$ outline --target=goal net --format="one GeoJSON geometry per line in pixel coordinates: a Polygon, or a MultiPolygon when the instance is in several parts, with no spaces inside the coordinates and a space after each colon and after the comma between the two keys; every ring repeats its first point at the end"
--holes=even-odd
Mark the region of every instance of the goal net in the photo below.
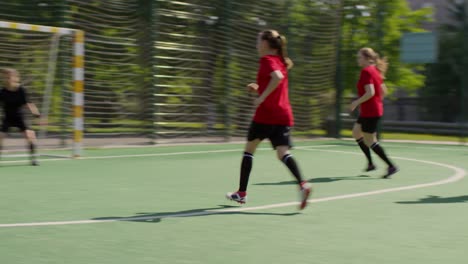
{"type": "MultiPolygon", "coordinates": [[[[0,68],[14,68],[19,72],[22,84],[26,89],[30,101],[37,106],[46,122],[40,122],[32,117],[28,111],[24,109],[26,122],[38,135],[39,155],[46,156],[61,156],[65,157],[80,156],[83,131],[83,73],[84,35],[82,31],[64,28],[0,21],[0,68]]],[[[21,133],[13,127],[3,142],[3,152],[2,159],[19,159],[25,155],[26,143],[21,133]]]]}

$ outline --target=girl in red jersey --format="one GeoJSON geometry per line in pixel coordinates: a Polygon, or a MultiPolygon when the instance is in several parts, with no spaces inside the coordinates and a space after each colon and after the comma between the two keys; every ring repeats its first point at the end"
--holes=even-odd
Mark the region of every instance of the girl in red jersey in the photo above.
{"type": "Polygon", "coordinates": [[[301,200],[300,209],[305,208],[311,189],[308,183],[304,181],[295,160],[288,150],[292,147],[290,136],[290,131],[293,124],[293,116],[288,94],[288,71],[293,65],[292,61],[287,57],[286,50],[286,39],[274,30],[267,30],[259,33],[257,40],[257,49],[260,56],[260,65],[257,76],[257,83],[252,83],[247,85],[248,91],[256,91],[260,97],[255,99],[254,103],[256,111],[248,132],[247,141],[241,164],[240,178],[240,182],[238,191],[231,193],[227,193],[226,197],[231,200],[241,203],[245,203],[247,196],[246,192],[253,161],[254,153],[258,145],[263,139],[268,138],[276,151],[278,159],[282,161],[288,168],[296,179],[301,192],[301,200]]]}
{"type": "Polygon", "coordinates": [[[365,171],[371,171],[376,169],[371,157],[370,148],[388,165],[387,173],[382,177],[387,178],[394,174],[398,171],[397,167],[391,162],[385,153],[384,149],[380,146],[376,136],[377,125],[383,114],[383,98],[387,90],[386,86],[383,82],[388,66],[386,59],[381,59],[377,53],[370,48],[362,48],[358,53],[358,64],[362,68],[357,87],[359,98],[351,103],[350,110],[353,111],[360,105],[360,114],[353,128],[353,136],[364,153],[368,161],[368,165],[365,171]]]}

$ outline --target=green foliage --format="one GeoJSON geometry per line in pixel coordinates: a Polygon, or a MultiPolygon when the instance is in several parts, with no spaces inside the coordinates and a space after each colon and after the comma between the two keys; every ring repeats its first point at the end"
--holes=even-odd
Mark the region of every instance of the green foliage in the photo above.
{"type": "MultiPolygon", "coordinates": [[[[87,129],[99,125],[110,127],[116,119],[137,118],[149,126],[175,122],[210,122],[228,127],[244,129],[251,119],[253,96],[246,93],[245,84],[255,81],[259,58],[255,46],[257,32],[268,28],[277,29],[288,38],[288,51],[295,64],[290,76],[291,101],[296,113],[297,129],[310,130],[320,126],[328,112],[323,105],[332,103],[330,95],[333,91],[339,10],[338,1],[283,0],[239,0],[235,1],[201,0],[170,1],[166,0],[139,0],[39,1],[48,4],[49,9],[41,9],[36,12],[38,1],[14,1],[0,2],[0,16],[6,16],[4,10],[10,10],[12,14],[17,12],[18,17],[8,16],[11,20],[81,29],[86,32],[85,73],[86,82],[85,92],[87,129]],[[164,113],[155,117],[155,112],[164,113]]],[[[62,94],[54,93],[54,108],[58,108],[60,100],[55,100],[62,94]]],[[[39,69],[35,74],[42,75],[39,69]]]]}
{"type": "Polygon", "coordinates": [[[354,92],[354,87],[359,75],[360,70],[356,61],[356,55],[359,49],[363,47],[370,47],[377,51],[381,56],[388,58],[390,67],[386,77],[386,83],[391,91],[397,88],[404,89],[410,93],[414,93],[424,85],[425,76],[419,72],[414,71],[414,66],[400,63],[400,41],[401,37],[404,32],[418,32],[423,31],[422,24],[430,20],[431,9],[427,8],[411,11],[406,0],[397,0],[391,1],[381,0],[375,1],[367,0],[361,1],[351,0],[345,0],[345,6],[343,32],[343,56],[342,63],[345,69],[345,80],[346,88],[354,92]]]}
{"type": "Polygon", "coordinates": [[[463,56],[466,51],[463,47],[463,36],[464,32],[463,23],[465,19],[463,4],[457,4],[457,1],[451,0],[450,8],[451,12],[452,22],[442,26],[439,36],[439,55],[438,62],[428,67],[428,74],[427,87],[420,93],[426,99],[423,104],[426,114],[425,119],[432,121],[453,122],[460,119],[461,103],[467,102],[460,102],[462,83],[462,75],[465,74],[461,65],[463,65],[463,56]]]}

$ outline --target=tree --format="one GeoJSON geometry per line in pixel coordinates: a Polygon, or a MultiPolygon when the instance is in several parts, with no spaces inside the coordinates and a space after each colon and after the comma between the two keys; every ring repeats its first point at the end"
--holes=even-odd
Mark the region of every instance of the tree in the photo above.
{"type": "Polygon", "coordinates": [[[462,1],[450,0],[448,9],[450,12],[451,20],[448,24],[442,25],[440,29],[439,50],[439,57],[437,62],[429,66],[427,84],[425,89],[421,91],[421,95],[424,99],[422,107],[425,114],[425,119],[430,121],[451,122],[457,121],[461,107],[459,100],[461,93],[461,84],[462,74],[467,74],[462,70],[463,61],[463,33],[464,29],[465,13],[462,1]]]}
{"type": "MultiPolygon", "coordinates": [[[[0,2],[0,16],[6,16],[11,20],[34,22],[44,20],[41,24],[54,25],[80,29],[86,31],[86,85],[85,92],[87,129],[99,128],[99,131],[117,131],[122,128],[127,131],[137,126],[150,127],[156,125],[156,132],[203,132],[204,127],[214,125],[219,128],[244,133],[252,114],[252,98],[244,89],[246,82],[255,82],[258,59],[255,45],[257,33],[268,28],[276,29],[288,37],[288,50],[296,65],[290,73],[290,84],[291,101],[296,112],[297,130],[310,131],[319,126],[327,113],[333,88],[338,22],[341,0],[255,0],[183,0],[179,1],[159,0],[109,0],[69,1],[33,0],[29,2],[14,0],[0,2]],[[59,16],[46,10],[36,13],[37,5],[54,3],[64,12],[59,16]],[[55,15],[53,21],[49,19],[49,15],[55,15]]],[[[155,126],[147,130],[153,134],[155,126]]]]}
{"type": "MultiPolygon", "coordinates": [[[[413,93],[424,85],[425,76],[421,73],[416,72],[413,65],[407,65],[400,62],[400,52],[399,47],[402,34],[406,32],[419,32],[423,31],[422,26],[423,22],[429,21],[429,16],[432,12],[430,8],[411,11],[406,0],[396,0],[392,1],[382,0],[375,1],[367,0],[345,0],[344,15],[342,57],[342,63],[345,73],[344,80],[346,89],[353,88],[358,78],[359,68],[356,62],[356,55],[358,50],[363,47],[367,46],[371,47],[381,55],[388,58],[390,65],[389,71],[385,82],[391,91],[397,88],[413,93]]],[[[419,72],[423,69],[418,68],[419,72]]]]}

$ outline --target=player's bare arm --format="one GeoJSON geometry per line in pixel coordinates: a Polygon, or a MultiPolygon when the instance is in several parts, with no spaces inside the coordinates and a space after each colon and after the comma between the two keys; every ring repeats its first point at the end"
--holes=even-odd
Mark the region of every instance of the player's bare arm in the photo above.
{"type": "Polygon", "coordinates": [[[375,89],[373,84],[369,84],[365,85],[365,94],[351,103],[350,110],[353,111],[356,107],[365,102],[371,98],[375,95],[375,89]]]}
{"type": "Polygon", "coordinates": [[[268,96],[269,95],[277,88],[280,83],[283,78],[284,80],[284,76],[281,71],[277,70],[275,71],[274,71],[270,74],[271,78],[270,82],[269,82],[267,87],[263,93],[256,99],[255,99],[254,103],[255,107],[259,106],[268,96]]]}

